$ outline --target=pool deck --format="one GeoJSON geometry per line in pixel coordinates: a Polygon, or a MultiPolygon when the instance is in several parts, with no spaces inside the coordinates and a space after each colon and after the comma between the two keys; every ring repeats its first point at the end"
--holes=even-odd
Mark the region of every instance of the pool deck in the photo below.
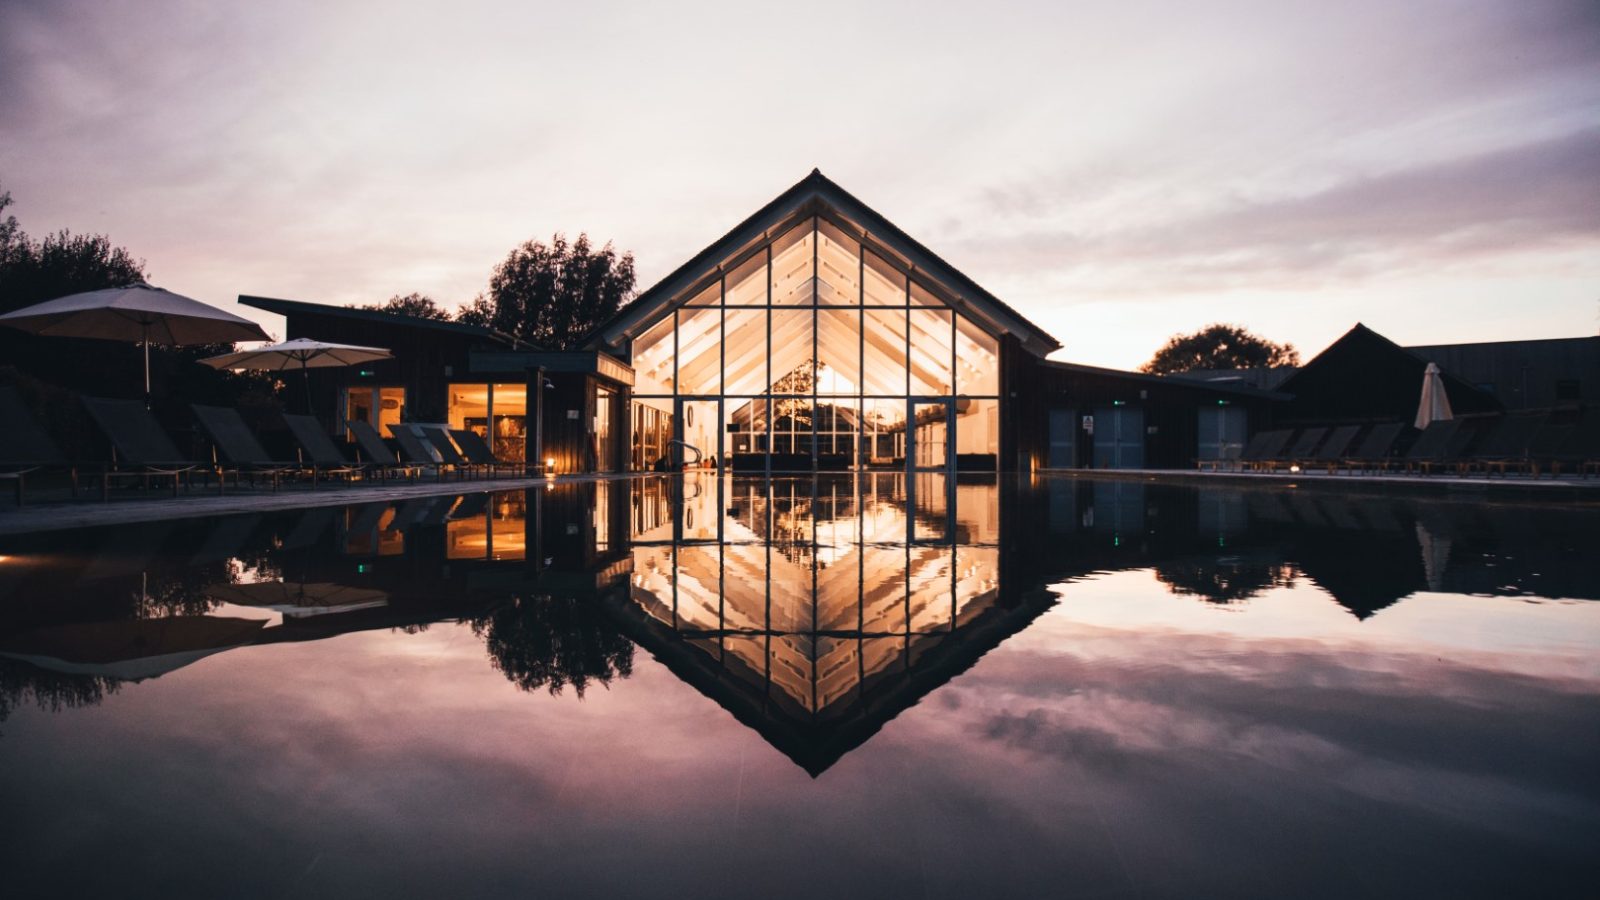
{"type": "Polygon", "coordinates": [[[1576,475],[1532,477],[1525,475],[1491,476],[1426,475],[1399,473],[1251,472],[1196,470],[1102,469],[1041,469],[1039,473],[1056,477],[1071,477],[1095,480],[1143,480],[1154,482],[1217,486],[1300,488],[1371,494],[1441,496],[1464,500],[1515,500],[1527,502],[1600,503],[1600,478],[1584,478],[1576,475]]]}
{"type": "MultiPolygon", "coordinates": [[[[298,487],[275,492],[248,488],[220,495],[196,489],[176,498],[156,489],[145,496],[111,500],[65,499],[65,491],[20,508],[6,503],[0,506],[0,536],[16,534],[231,514],[396,501],[438,495],[526,489],[545,485],[665,477],[657,473],[622,473],[610,475],[583,475],[435,481],[329,486],[314,490],[298,487]]],[[[1256,488],[1333,490],[1346,493],[1441,496],[1467,502],[1600,503],[1600,478],[1501,476],[1494,477],[1441,475],[1226,472],[1187,470],[1040,469],[1039,474],[1051,477],[1256,488]]]]}
{"type": "Polygon", "coordinates": [[[9,503],[0,506],[0,536],[15,534],[191,518],[246,512],[262,512],[397,501],[420,497],[524,489],[553,484],[577,483],[663,476],[650,473],[626,473],[613,475],[586,475],[403,482],[398,484],[371,483],[343,486],[326,486],[313,490],[297,486],[276,492],[247,488],[218,495],[197,488],[174,498],[163,490],[153,490],[145,497],[115,499],[111,501],[48,499],[19,508],[9,503]]]}

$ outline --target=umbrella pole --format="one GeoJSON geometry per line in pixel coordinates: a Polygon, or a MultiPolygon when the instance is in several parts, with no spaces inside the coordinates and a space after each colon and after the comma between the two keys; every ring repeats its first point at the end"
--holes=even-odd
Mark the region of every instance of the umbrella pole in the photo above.
{"type": "Polygon", "coordinates": [[[146,322],[142,327],[142,339],[144,375],[144,404],[147,411],[151,408],[150,368],[148,331],[149,326],[146,322]]]}
{"type": "Polygon", "coordinates": [[[312,407],[312,398],[309,386],[309,380],[307,364],[308,364],[307,358],[302,358],[302,378],[306,402],[306,411],[307,415],[315,416],[312,407]]]}

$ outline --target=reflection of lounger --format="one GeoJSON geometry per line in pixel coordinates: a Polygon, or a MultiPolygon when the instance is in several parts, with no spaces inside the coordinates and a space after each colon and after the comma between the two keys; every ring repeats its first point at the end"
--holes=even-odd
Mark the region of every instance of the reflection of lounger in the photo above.
{"type": "Polygon", "coordinates": [[[242,546],[260,524],[262,517],[258,515],[234,515],[221,518],[208,531],[206,538],[190,561],[191,565],[226,559],[237,556],[242,546]]]}
{"type": "Polygon", "coordinates": [[[374,503],[360,507],[354,519],[349,526],[348,533],[352,535],[370,536],[374,534],[383,516],[390,508],[390,504],[384,503],[374,503]]]}
{"type": "Polygon", "coordinates": [[[280,546],[283,550],[311,546],[317,543],[334,519],[334,510],[326,506],[305,511],[283,539],[280,546]]]}

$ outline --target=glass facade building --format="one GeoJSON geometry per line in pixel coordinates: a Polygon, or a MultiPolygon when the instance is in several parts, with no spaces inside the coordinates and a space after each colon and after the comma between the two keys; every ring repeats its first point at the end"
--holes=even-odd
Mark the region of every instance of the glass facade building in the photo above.
{"type": "Polygon", "coordinates": [[[637,470],[676,464],[729,466],[736,471],[797,471],[863,469],[996,469],[999,463],[1001,343],[998,334],[959,307],[946,288],[834,209],[815,206],[750,240],[685,284],[654,317],[635,326],[629,354],[635,377],[632,394],[632,464],[637,470]]]}

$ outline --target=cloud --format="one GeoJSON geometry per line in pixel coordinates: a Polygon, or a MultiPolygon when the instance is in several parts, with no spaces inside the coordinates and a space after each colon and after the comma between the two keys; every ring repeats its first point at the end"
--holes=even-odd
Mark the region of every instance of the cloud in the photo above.
{"type": "MultiPolygon", "coordinates": [[[[1600,242],[1600,130],[1587,130],[1468,157],[1348,180],[1300,195],[1260,200],[1232,196],[1222,208],[1163,223],[1097,233],[1045,230],[1004,239],[967,241],[966,254],[983,257],[988,266],[1076,273],[1113,291],[1169,291],[1283,285],[1300,287],[1440,267],[1521,253],[1568,249],[1600,242]]],[[[988,200],[996,214],[1019,209],[1014,195],[988,200]]]]}

